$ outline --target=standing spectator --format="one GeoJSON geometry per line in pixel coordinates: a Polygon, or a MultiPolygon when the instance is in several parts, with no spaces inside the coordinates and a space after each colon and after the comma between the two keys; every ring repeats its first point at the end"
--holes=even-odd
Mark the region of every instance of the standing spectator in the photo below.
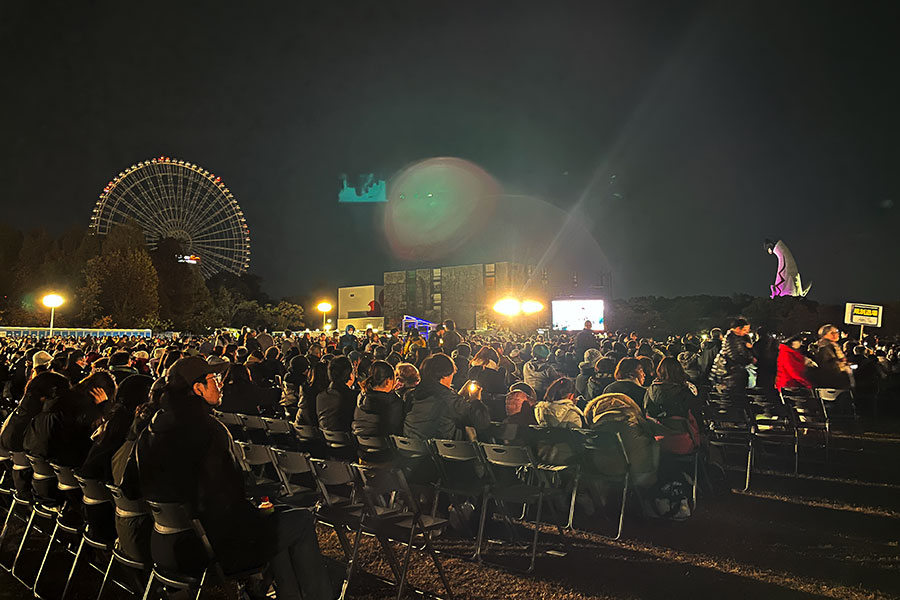
{"type": "Polygon", "coordinates": [[[820,327],[818,333],[819,339],[816,345],[816,353],[815,360],[818,366],[814,383],[818,387],[840,389],[850,389],[852,371],[845,356],[838,343],[840,339],[840,330],[829,323],[820,327]]]}
{"type": "Polygon", "coordinates": [[[466,382],[471,365],[470,359],[471,353],[471,347],[466,343],[460,343],[450,355],[456,366],[457,371],[454,377],[453,384],[453,389],[458,390],[466,382]]]}
{"type": "Polygon", "coordinates": [[[776,367],[776,376],[774,385],[776,389],[795,388],[810,388],[814,387],[807,377],[808,358],[800,350],[803,346],[803,334],[798,334],[788,339],[779,346],[776,367]]]}
{"type": "Polygon", "coordinates": [[[352,324],[348,324],[345,329],[345,333],[339,339],[338,349],[342,352],[345,347],[353,351],[358,350],[358,341],[355,334],[356,329],[352,324]]]}
{"type": "Polygon", "coordinates": [[[722,330],[718,328],[712,328],[710,332],[708,340],[703,341],[698,358],[699,376],[699,381],[708,381],[712,367],[716,357],[720,352],[722,344],[722,330]]]}
{"type": "Polygon", "coordinates": [[[755,362],[751,350],[751,346],[748,336],[750,329],[750,325],[744,318],[737,318],[732,322],[732,326],[724,340],[721,349],[714,362],[711,372],[711,382],[721,386],[731,393],[743,393],[748,386],[749,374],[746,368],[755,362]]]}
{"type": "Polygon", "coordinates": [[[462,337],[456,329],[455,322],[451,319],[444,320],[445,331],[442,338],[443,342],[441,345],[442,352],[448,355],[452,355],[452,353],[459,345],[463,341],[462,337]]]}
{"type": "Polygon", "coordinates": [[[596,337],[592,329],[593,323],[587,319],[584,324],[584,328],[575,337],[575,353],[576,357],[585,357],[585,354],[588,349],[598,349],[599,351],[600,346],[596,337]]]}

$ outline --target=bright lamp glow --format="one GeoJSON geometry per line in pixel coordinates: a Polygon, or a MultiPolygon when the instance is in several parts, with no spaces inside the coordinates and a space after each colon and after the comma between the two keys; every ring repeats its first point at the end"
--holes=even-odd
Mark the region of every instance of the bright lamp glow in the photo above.
{"type": "Polygon", "coordinates": [[[504,298],[497,302],[493,307],[494,311],[506,316],[515,316],[521,313],[522,307],[519,301],[514,298],[504,298]]]}
{"type": "Polygon", "coordinates": [[[317,305],[317,310],[322,311],[320,312],[326,313],[331,311],[333,307],[329,302],[325,302],[323,301],[317,305]]]}
{"type": "Polygon", "coordinates": [[[544,308],[543,304],[540,302],[532,300],[526,300],[521,303],[521,307],[522,311],[526,314],[531,314],[539,312],[543,310],[544,308]]]}
{"type": "Polygon", "coordinates": [[[55,308],[60,307],[64,303],[64,299],[60,296],[56,294],[49,294],[42,297],[42,302],[46,307],[51,308],[55,308]]]}

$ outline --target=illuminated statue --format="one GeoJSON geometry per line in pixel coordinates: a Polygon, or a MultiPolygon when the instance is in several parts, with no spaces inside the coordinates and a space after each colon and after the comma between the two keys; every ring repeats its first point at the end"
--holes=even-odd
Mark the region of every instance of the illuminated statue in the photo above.
{"type": "Polygon", "coordinates": [[[774,254],[778,259],[778,268],[775,279],[775,283],[771,286],[771,297],[784,296],[805,297],[811,288],[811,284],[803,288],[800,275],[795,261],[790,251],[784,242],[780,240],[776,243],[766,239],[764,247],[769,254],[774,254]]]}

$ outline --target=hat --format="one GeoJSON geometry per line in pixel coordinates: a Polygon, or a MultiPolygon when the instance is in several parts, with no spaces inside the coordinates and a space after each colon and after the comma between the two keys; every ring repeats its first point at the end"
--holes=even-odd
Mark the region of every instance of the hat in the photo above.
{"type": "Polygon", "coordinates": [[[221,373],[225,371],[228,365],[227,364],[211,365],[201,358],[197,357],[185,357],[176,361],[168,371],[167,378],[167,383],[173,386],[183,388],[188,388],[208,375],[221,373]]]}
{"type": "Polygon", "coordinates": [[[585,351],[584,356],[584,362],[588,363],[589,365],[593,366],[599,358],[601,358],[602,354],[599,349],[594,348],[590,348],[585,351]]]}
{"type": "Polygon", "coordinates": [[[229,359],[219,356],[214,355],[207,358],[207,363],[211,365],[218,365],[222,364],[229,365],[229,359]]]}
{"type": "Polygon", "coordinates": [[[32,358],[32,363],[35,368],[40,367],[46,366],[51,362],[53,358],[47,351],[40,350],[35,352],[32,358]]]}
{"type": "Polygon", "coordinates": [[[132,356],[136,359],[149,359],[149,354],[145,351],[139,350],[141,351],[136,351],[132,356]]]}

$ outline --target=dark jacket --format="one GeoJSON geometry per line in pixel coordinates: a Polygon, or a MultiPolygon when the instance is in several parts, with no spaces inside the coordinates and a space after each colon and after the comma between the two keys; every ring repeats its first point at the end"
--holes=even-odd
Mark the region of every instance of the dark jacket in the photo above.
{"type": "Polygon", "coordinates": [[[838,345],[822,337],[817,343],[815,361],[818,367],[814,374],[814,382],[817,387],[825,388],[844,389],[850,389],[850,379],[847,369],[848,362],[843,352],[838,345]]]}
{"type": "Polygon", "coordinates": [[[746,367],[753,362],[753,356],[751,351],[747,346],[748,340],[746,336],[740,336],[729,330],[724,340],[719,353],[716,357],[711,372],[711,377],[715,383],[726,383],[728,379],[737,382],[743,381],[743,387],[746,387],[746,367]]]}
{"type": "Polygon", "coordinates": [[[665,419],[669,417],[678,417],[687,418],[689,412],[697,413],[697,399],[687,385],[665,382],[655,382],[646,389],[644,404],[644,410],[648,416],[658,419],[665,419]]]}
{"type": "Polygon", "coordinates": [[[255,415],[259,415],[259,406],[262,393],[261,388],[252,382],[236,381],[224,385],[222,389],[222,399],[221,404],[217,409],[223,412],[255,415]]]}
{"type": "Polygon", "coordinates": [[[466,380],[475,380],[482,388],[481,400],[489,407],[491,421],[501,421],[506,417],[505,402],[506,394],[508,390],[506,369],[502,368],[496,369],[480,366],[474,366],[469,369],[466,380]]]}
{"type": "MultiPolygon", "coordinates": [[[[233,442],[225,426],[213,417],[203,398],[190,394],[166,400],[165,408],[157,413],[137,441],[135,450],[141,490],[145,498],[152,501],[189,503],[205,528],[218,558],[224,563],[225,568],[248,561],[262,565],[272,556],[275,544],[274,520],[266,519],[247,499],[242,473],[233,453],[233,442]]],[[[154,560],[175,563],[167,566],[193,570],[202,564],[201,553],[178,551],[186,548],[178,548],[159,556],[154,545],[154,560]]]]}
{"type": "Polygon", "coordinates": [[[583,362],[579,364],[579,372],[575,379],[575,389],[577,396],[586,397],[588,392],[588,380],[596,373],[593,365],[587,362],[583,362]]]}
{"type": "Polygon", "coordinates": [[[593,331],[586,329],[582,329],[575,337],[575,356],[581,359],[584,355],[585,351],[591,348],[600,348],[598,341],[593,331]]]}
{"type": "Polygon", "coordinates": [[[610,384],[604,389],[603,394],[623,394],[629,396],[636,403],[639,408],[644,409],[644,398],[647,389],[630,380],[619,380],[610,384]]]}
{"type": "Polygon", "coordinates": [[[487,406],[479,400],[466,400],[450,389],[436,382],[422,382],[411,394],[412,403],[404,421],[403,435],[419,439],[464,439],[464,427],[470,426],[478,430],[486,428],[491,423],[487,406]]]}
{"type": "Polygon", "coordinates": [[[462,341],[462,338],[456,330],[446,330],[442,337],[443,341],[441,345],[442,352],[449,356],[457,347],[462,341]]]}
{"type": "Polygon", "coordinates": [[[85,420],[77,418],[75,411],[71,410],[71,396],[65,398],[48,400],[44,402],[42,410],[31,421],[25,433],[23,448],[26,452],[46,459],[51,462],[71,467],[80,467],[86,457],[91,445],[91,426],[85,420]]]}
{"type": "Polygon", "coordinates": [[[701,349],[698,358],[699,376],[701,381],[708,380],[713,363],[721,348],[722,343],[721,340],[708,340],[702,343],[701,349]]]}
{"type": "Polygon", "coordinates": [[[0,448],[7,452],[20,452],[24,450],[24,440],[30,424],[32,420],[41,410],[41,404],[39,399],[28,399],[26,405],[26,400],[21,401],[16,408],[7,418],[0,433],[0,448]]]}
{"type": "Polygon", "coordinates": [[[249,367],[252,377],[253,383],[260,387],[272,387],[277,385],[277,376],[283,379],[285,372],[284,364],[275,359],[266,359],[261,362],[253,364],[249,367]]]}
{"type": "Polygon", "coordinates": [[[384,437],[402,433],[404,416],[403,411],[403,401],[396,393],[373,390],[359,395],[354,413],[352,425],[352,432],[356,435],[384,437]]]}
{"type": "Polygon", "coordinates": [[[528,361],[523,367],[523,376],[524,382],[532,387],[536,394],[538,402],[542,400],[545,392],[552,382],[556,380],[559,376],[556,370],[548,362],[534,358],[528,361]]]}
{"type": "Polygon", "coordinates": [[[597,373],[595,373],[586,381],[586,392],[585,399],[588,401],[605,393],[605,389],[616,381],[614,377],[597,373]]]}
{"type": "Polygon", "coordinates": [[[332,383],[327,389],[319,394],[316,399],[316,407],[319,427],[324,430],[350,432],[356,405],[357,393],[345,385],[332,383]]]}

